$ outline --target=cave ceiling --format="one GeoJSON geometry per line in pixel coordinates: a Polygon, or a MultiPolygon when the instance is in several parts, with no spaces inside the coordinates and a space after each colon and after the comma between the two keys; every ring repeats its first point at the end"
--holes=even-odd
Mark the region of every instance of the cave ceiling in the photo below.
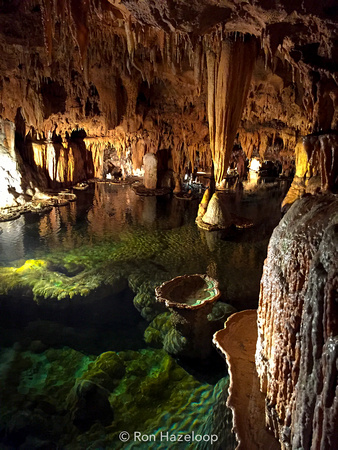
{"type": "MultiPolygon", "coordinates": [[[[207,154],[209,146],[207,52],[216,50],[225,39],[231,42],[255,40],[257,51],[245,57],[254,60],[252,78],[238,131],[237,139],[248,155],[257,150],[264,157],[274,141],[287,154],[292,152],[298,138],[311,133],[338,130],[338,6],[335,0],[317,1],[190,0],[120,0],[0,0],[0,117],[15,123],[18,133],[46,139],[58,135],[64,138],[81,129],[89,137],[105,137],[122,149],[136,143],[156,152],[161,149],[174,148],[192,160],[197,151],[207,154]]],[[[177,156],[176,165],[183,164],[177,156]]]]}

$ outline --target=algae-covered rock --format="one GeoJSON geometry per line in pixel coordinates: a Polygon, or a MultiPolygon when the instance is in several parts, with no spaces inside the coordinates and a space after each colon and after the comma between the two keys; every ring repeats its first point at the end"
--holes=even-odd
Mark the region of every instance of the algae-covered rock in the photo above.
{"type": "Polygon", "coordinates": [[[119,355],[115,352],[110,351],[102,354],[98,357],[94,363],[94,366],[102,370],[108,374],[112,379],[120,379],[124,376],[125,372],[125,364],[119,355]]]}
{"type": "Polygon", "coordinates": [[[50,349],[42,353],[36,354],[11,350],[0,350],[0,386],[1,402],[0,433],[6,432],[6,436],[23,448],[32,448],[40,442],[49,443],[49,448],[71,448],[124,448],[117,437],[122,430],[156,433],[159,442],[161,432],[191,432],[202,425],[211,405],[208,399],[213,390],[213,386],[199,382],[176,363],[174,359],[163,350],[147,349],[136,351],[106,352],[94,359],[68,348],[62,349],[50,349]],[[111,385],[109,389],[98,382],[103,373],[103,382],[109,378],[111,385]]]}
{"type": "Polygon", "coordinates": [[[156,348],[162,348],[163,346],[164,339],[167,334],[172,328],[171,317],[171,313],[166,312],[161,314],[160,314],[154,318],[147,328],[144,333],[144,338],[146,343],[156,348]]]}
{"type": "Polygon", "coordinates": [[[189,344],[188,340],[178,329],[172,328],[166,335],[163,342],[163,347],[165,351],[172,355],[185,355],[189,356],[189,344]]]}
{"type": "Polygon", "coordinates": [[[137,293],[133,301],[135,308],[141,313],[142,317],[149,321],[155,318],[159,313],[164,311],[164,307],[156,301],[155,293],[154,291],[156,286],[158,282],[154,281],[148,282],[143,282],[138,289],[137,293]]]}
{"type": "Polygon", "coordinates": [[[161,422],[161,416],[175,414],[179,414],[178,409],[189,403],[191,392],[199,386],[198,382],[176,363],[174,359],[163,350],[146,349],[139,352],[119,352],[119,356],[126,362],[126,373],[116,389],[112,392],[110,399],[115,415],[114,426],[116,430],[126,429],[130,432],[134,430],[155,430],[161,422]],[[177,384],[179,381],[179,389],[177,384]]]}
{"type": "Polygon", "coordinates": [[[81,379],[89,381],[103,387],[109,391],[113,391],[118,384],[120,379],[124,376],[125,372],[125,363],[116,352],[109,351],[102,354],[92,363],[88,365],[88,370],[83,374],[81,379]]]}

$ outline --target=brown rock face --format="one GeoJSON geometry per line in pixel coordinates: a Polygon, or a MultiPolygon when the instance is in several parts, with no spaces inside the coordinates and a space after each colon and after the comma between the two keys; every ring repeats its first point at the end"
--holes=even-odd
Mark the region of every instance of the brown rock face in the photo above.
{"type": "Polygon", "coordinates": [[[262,391],[266,397],[266,413],[267,423],[281,443],[283,448],[326,449],[335,449],[338,445],[337,427],[338,415],[337,381],[338,327],[337,319],[338,257],[338,200],[336,195],[317,195],[303,198],[294,203],[272,235],[262,277],[258,316],[258,337],[256,355],[256,365],[262,391]]]}

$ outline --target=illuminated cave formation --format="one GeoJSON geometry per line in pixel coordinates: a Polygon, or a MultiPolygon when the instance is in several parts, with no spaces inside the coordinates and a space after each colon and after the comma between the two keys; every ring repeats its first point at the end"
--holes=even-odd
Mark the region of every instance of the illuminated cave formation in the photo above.
{"type": "MultiPolygon", "coordinates": [[[[157,172],[145,188],[170,188],[179,194],[185,176],[195,176],[199,171],[207,175],[212,195],[214,181],[217,187],[225,187],[224,182],[233,173],[241,179],[245,177],[244,159],[258,158],[261,163],[268,161],[281,166],[281,176],[287,177],[295,166],[295,176],[283,204],[284,212],[301,197],[313,196],[319,204],[329,200],[336,207],[338,161],[338,8],[334,0],[296,2],[285,0],[279,2],[226,0],[177,1],[89,0],[0,0],[0,211],[41,202],[48,190],[60,190],[94,178],[99,181],[118,174],[119,179],[142,173],[145,154],[157,161],[157,172]]],[[[262,282],[261,302],[258,317],[259,348],[256,359],[268,410],[267,423],[285,448],[315,447],[322,438],[320,432],[311,438],[300,404],[308,402],[306,394],[298,391],[294,377],[299,372],[305,381],[309,375],[299,365],[308,353],[293,355],[285,341],[277,348],[272,347],[273,331],[268,332],[274,312],[277,280],[269,285],[267,264],[262,282]],[[284,346],[295,367],[290,370],[292,380],[281,394],[275,385],[282,373],[275,374],[271,366],[284,346]],[[286,411],[286,404],[294,394],[300,403],[290,402],[291,411],[286,411]],[[289,431],[291,421],[298,431],[289,431]]],[[[306,300],[311,293],[315,302],[332,294],[314,289],[310,276],[319,277],[320,263],[310,272],[305,258],[321,261],[320,254],[304,256],[306,267],[297,283],[307,283],[306,300]]],[[[299,309],[299,317],[286,319],[290,341],[294,340],[301,320],[304,337],[297,350],[311,344],[307,328],[310,312],[299,309]]],[[[329,326],[330,330],[318,330],[325,335],[324,347],[336,338],[336,325],[329,326]]],[[[325,397],[325,406],[337,418],[337,404],[325,397]]],[[[210,195],[208,191],[200,208],[200,216],[205,213],[210,195]]],[[[322,243],[317,250],[325,254],[326,233],[321,229],[322,243]]],[[[290,209],[291,213],[280,226],[288,226],[296,210],[290,209]]],[[[333,312],[331,307],[324,311],[327,324],[333,312]]],[[[315,423],[319,423],[322,412],[316,406],[315,423]]],[[[296,249],[292,258],[302,257],[296,249]]],[[[283,366],[281,370],[286,377],[289,372],[283,366]]],[[[325,362],[318,362],[318,367],[325,367],[325,362]]],[[[334,425],[327,419],[327,428],[334,425]]],[[[281,257],[280,268],[286,262],[281,257]]],[[[285,303],[292,301],[285,295],[285,303]]]]}

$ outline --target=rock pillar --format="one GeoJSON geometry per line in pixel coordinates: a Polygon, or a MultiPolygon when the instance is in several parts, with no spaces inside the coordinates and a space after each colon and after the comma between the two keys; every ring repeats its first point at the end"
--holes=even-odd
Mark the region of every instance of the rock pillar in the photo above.
{"type": "Polygon", "coordinates": [[[156,189],[157,185],[157,158],[155,154],[151,153],[147,153],[143,158],[144,172],[144,186],[148,189],[156,189]]]}
{"type": "Polygon", "coordinates": [[[258,336],[256,354],[256,366],[260,382],[260,387],[265,396],[265,400],[267,427],[271,429],[279,440],[283,449],[331,449],[338,448],[337,422],[338,418],[337,376],[338,334],[338,307],[337,302],[338,274],[338,200],[336,194],[307,196],[295,202],[274,231],[269,244],[268,254],[263,271],[258,312],[258,336]]]}

